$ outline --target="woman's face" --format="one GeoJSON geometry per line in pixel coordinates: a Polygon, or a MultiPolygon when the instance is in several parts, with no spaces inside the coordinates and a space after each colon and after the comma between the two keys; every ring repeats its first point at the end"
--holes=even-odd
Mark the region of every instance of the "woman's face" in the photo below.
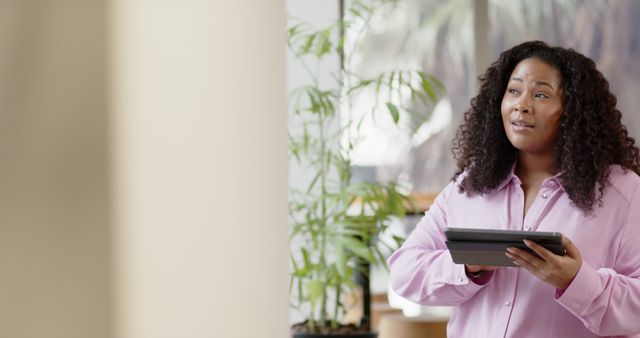
{"type": "Polygon", "coordinates": [[[510,76],[506,91],[502,99],[501,110],[504,128],[508,138],[512,145],[520,151],[526,153],[552,156],[563,110],[564,95],[562,87],[562,80],[560,72],[554,67],[537,58],[529,58],[521,61],[515,68],[510,76]]]}

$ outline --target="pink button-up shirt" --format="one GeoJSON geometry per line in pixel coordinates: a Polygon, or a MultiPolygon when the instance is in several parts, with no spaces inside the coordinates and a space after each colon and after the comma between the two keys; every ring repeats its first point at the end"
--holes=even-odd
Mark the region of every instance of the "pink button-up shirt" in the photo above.
{"type": "Polygon", "coordinates": [[[468,195],[457,192],[463,175],[446,187],[406,241],[389,259],[392,288],[400,295],[414,302],[427,305],[447,305],[455,307],[448,325],[448,337],[570,337],[625,336],[640,337],[640,190],[640,177],[631,171],[625,172],[618,166],[611,166],[610,183],[605,190],[601,206],[595,206],[592,214],[587,216],[572,203],[557,178],[546,179],[528,212],[524,215],[524,195],[519,178],[512,173],[501,185],[487,195],[468,195]],[[583,264],[570,286],[563,292],[540,280],[523,268],[501,267],[486,280],[478,284],[465,275],[464,265],[454,263],[446,247],[443,231],[447,227],[486,228],[562,232],[577,246],[583,256],[583,264]]]}

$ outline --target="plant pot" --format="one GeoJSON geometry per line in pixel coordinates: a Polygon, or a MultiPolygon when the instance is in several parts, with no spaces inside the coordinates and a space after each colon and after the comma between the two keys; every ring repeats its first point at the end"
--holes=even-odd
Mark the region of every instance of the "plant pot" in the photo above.
{"type": "Polygon", "coordinates": [[[368,333],[339,333],[335,334],[309,333],[293,333],[292,337],[295,338],[378,338],[378,332],[370,332],[368,333]]]}

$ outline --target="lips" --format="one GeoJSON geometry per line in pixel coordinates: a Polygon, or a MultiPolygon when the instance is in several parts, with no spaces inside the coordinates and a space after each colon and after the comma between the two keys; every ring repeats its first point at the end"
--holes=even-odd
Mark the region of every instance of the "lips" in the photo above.
{"type": "Polygon", "coordinates": [[[522,128],[533,128],[534,126],[534,124],[526,122],[527,121],[521,120],[512,120],[511,123],[514,126],[522,128]]]}

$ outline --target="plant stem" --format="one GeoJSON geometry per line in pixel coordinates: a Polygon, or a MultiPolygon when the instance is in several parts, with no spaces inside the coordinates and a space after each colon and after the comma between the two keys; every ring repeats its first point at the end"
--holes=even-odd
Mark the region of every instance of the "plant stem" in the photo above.
{"type": "Polygon", "coordinates": [[[337,317],[338,319],[338,313],[341,306],[340,295],[341,297],[341,285],[336,285],[336,292],[335,290],[336,296],[335,301],[334,314],[332,320],[332,326],[333,328],[337,328],[338,324],[337,317]]]}
{"type": "MultiPolygon", "coordinates": [[[[326,262],[325,258],[326,242],[327,214],[325,196],[327,191],[326,182],[326,171],[327,171],[325,159],[326,145],[327,147],[324,130],[326,127],[323,112],[318,112],[319,126],[320,154],[320,190],[321,206],[320,225],[322,228],[319,232],[321,235],[320,262],[320,271],[326,271],[326,262]]],[[[324,328],[326,325],[326,321],[327,283],[323,282],[323,289],[319,315],[320,317],[320,326],[324,328]]],[[[328,276],[318,276],[321,278],[325,278],[328,276]]]]}

